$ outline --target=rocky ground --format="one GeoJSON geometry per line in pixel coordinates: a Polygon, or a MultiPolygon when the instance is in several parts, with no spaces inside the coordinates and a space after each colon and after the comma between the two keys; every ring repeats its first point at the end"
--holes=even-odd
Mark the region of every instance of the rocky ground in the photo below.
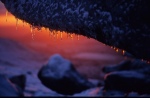
{"type": "MultiPolygon", "coordinates": [[[[103,97],[111,96],[134,97],[138,96],[139,97],[150,96],[150,79],[149,81],[150,72],[149,74],[150,66],[145,62],[141,62],[141,60],[127,60],[122,62],[118,64],[102,67],[90,66],[89,65],[85,66],[86,64],[82,66],[76,66],[73,64],[79,64],[79,62],[75,63],[70,62],[70,61],[58,54],[52,56],[46,61],[42,55],[30,50],[17,42],[2,38],[0,40],[0,78],[1,82],[0,95],[3,96],[60,96],[105,96],[103,97]],[[101,71],[101,74],[93,79],[88,78],[93,76],[95,75],[88,75],[95,72],[97,75],[97,70],[101,71]],[[104,81],[103,78],[101,78],[104,77],[104,81]]],[[[82,57],[88,60],[84,60],[88,63],[89,58],[89,54],[79,54],[73,57],[80,60],[83,59],[78,57],[82,57]]],[[[102,58],[98,55],[92,54],[91,58],[102,58]]],[[[84,62],[80,63],[81,64],[84,62]]]]}

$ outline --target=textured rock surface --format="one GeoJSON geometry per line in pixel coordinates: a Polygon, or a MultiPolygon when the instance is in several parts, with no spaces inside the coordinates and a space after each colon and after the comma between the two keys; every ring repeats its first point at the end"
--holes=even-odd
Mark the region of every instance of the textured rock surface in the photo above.
{"type": "Polygon", "coordinates": [[[145,62],[143,62],[140,60],[134,59],[136,60],[127,60],[120,63],[116,65],[112,66],[106,66],[103,68],[103,72],[107,73],[117,71],[134,71],[142,73],[146,75],[150,75],[150,64],[149,64],[145,62]]]}
{"type": "Polygon", "coordinates": [[[8,10],[10,12],[18,18],[19,18],[26,21],[35,26],[38,27],[42,26],[47,27],[51,30],[53,29],[55,30],[66,31],[72,33],[81,34],[95,39],[108,45],[109,45],[120,48],[127,51],[133,55],[138,58],[142,58],[146,60],[150,60],[150,43],[149,45],[150,39],[150,23],[149,19],[150,15],[149,13],[150,5],[150,1],[148,0],[122,0],[118,2],[118,0],[62,0],[43,0],[45,1],[37,0],[1,0],[5,5],[5,6],[8,10]]]}
{"type": "Polygon", "coordinates": [[[39,72],[38,75],[39,78],[44,85],[49,88],[59,93],[69,95],[76,93],[78,93],[84,90],[88,89],[92,87],[94,87],[94,85],[80,75],[75,69],[71,63],[71,62],[61,57],[60,55],[56,54],[57,55],[53,55],[50,59],[47,65],[42,67],[39,72]]]}
{"type": "Polygon", "coordinates": [[[134,92],[145,93],[150,93],[150,76],[148,76],[144,74],[133,71],[117,71],[119,72],[115,71],[117,72],[112,72],[108,74],[107,75],[105,79],[105,89],[108,90],[119,90],[127,92],[136,91],[134,92]]]}

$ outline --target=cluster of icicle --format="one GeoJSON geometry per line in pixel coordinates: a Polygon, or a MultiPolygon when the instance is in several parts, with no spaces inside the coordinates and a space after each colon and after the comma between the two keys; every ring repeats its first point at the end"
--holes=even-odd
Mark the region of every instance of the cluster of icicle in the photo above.
{"type": "MultiPolygon", "coordinates": [[[[24,20],[20,20],[23,22],[23,26],[24,28],[24,24],[31,26],[30,27],[30,31],[32,35],[32,40],[34,40],[35,32],[34,31],[36,28],[39,32],[42,31],[42,28],[45,28],[46,31],[49,30],[49,36],[52,38],[53,37],[57,39],[58,39],[58,37],[59,35],[62,41],[63,37],[63,33],[66,33],[67,34],[67,38],[69,38],[73,40],[74,36],[73,38],[73,33],[65,32],[66,31],[52,30],[52,29],[40,26],[34,26],[34,22],[33,24],[30,24],[24,21],[24,20]]],[[[115,50],[117,52],[119,52],[119,50],[121,51],[123,56],[124,56],[126,51],[125,50],[121,50],[120,49],[113,46],[110,47],[115,50]]],[[[18,23],[19,25],[18,20],[20,19],[16,18],[16,31],[18,28],[18,23]]],[[[80,36],[81,35],[76,34],[75,33],[75,37],[77,38],[78,41],[80,36]]],[[[6,11],[6,23],[8,20],[7,21],[8,11],[6,11]]],[[[142,59],[140,60],[145,62],[150,63],[150,61],[146,61],[142,59]]]]}

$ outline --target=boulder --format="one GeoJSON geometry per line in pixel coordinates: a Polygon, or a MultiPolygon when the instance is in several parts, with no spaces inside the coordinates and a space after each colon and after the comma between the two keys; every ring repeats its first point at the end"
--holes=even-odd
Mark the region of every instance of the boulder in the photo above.
{"type": "Polygon", "coordinates": [[[78,93],[84,90],[88,89],[92,87],[94,87],[95,86],[86,79],[79,74],[73,66],[70,61],[67,60],[62,57],[58,54],[56,54],[52,56],[46,65],[42,67],[38,73],[38,76],[42,83],[47,87],[59,93],[67,95],[71,95],[75,93],[78,93]]]}
{"type": "Polygon", "coordinates": [[[112,72],[108,74],[106,74],[105,81],[105,85],[104,89],[107,90],[118,90],[127,92],[131,92],[132,91],[137,92],[141,94],[148,93],[150,93],[150,78],[149,74],[148,76],[138,72],[134,71],[115,71],[117,72],[112,72]]]}
{"type": "Polygon", "coordinates": [[[132,60],[127,60],[123,61],[120,63],[116,65],[107,66],[103,67],[102,71],[103,69],[103,72],[107,73],[115,71],[125,71],[130,70],[140,72],[145,74],[149,74],[150,76],[150,71],[149,73],[150,68],[150,64],[147,63],[143,61],[136,59],[132,60]]]}
{"type": "Polygon", "coordinates": [[[0,75],[0,97],[9,97],[12,96],[17,97],[21,96],[19,97],[23,96],[23,92],[18,91],[18,90],[15,86],[10,80],[9,82],[9,79],[2,75],[0,75]]]}
{"type": "Polygon", "coordinates": [[[14,84],[15,84],[15,85],[19,90],[20,91],[24,92],[23,91],[25,90],[26,80],[26,76],[22,74],[23,75],[14,76],[9,78],[10,81],[14,84]]]}
{"type": "Polygon", "coordinates": [[[40,29],[40,27],[45,27],[51,30],[55,30],[64,31],[69,33],[73,33],[86,36],[86,37],[93,38],[97,40],[110,46],[116,47],[124,50],[128,52],[134,56],[135,57],[141,59],[149,60],[150,62],[150,43],[149,45],[150,39],[150,27],[149,23],[150,23],[149,19],[150,15],[149,13],[150,5],[150,1],[148,0],[119,0],[121,1],[115,0],[70,0],[72,1],[64,0],[43,0],[45,1],[37,0],[1,0],[4,4],[7,10],[17,18],[21,19],[40,29]]]}

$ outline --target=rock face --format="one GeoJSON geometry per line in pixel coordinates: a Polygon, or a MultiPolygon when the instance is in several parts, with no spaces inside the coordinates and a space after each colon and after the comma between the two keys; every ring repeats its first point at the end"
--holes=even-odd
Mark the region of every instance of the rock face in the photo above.
{"type": "Polygon", "coordinates": [[[18,18],[30,23],[32,25],[33,25],[38,28],[42,26],[47,27],[51,30],[55,30],[66,31],[70,33],[82,34],[82,35],[93,38],[108,45],[120,48],[121,49],[125,50],[130,53],[134,56],[138,58],[142,58],[146,60],[150,60],[150,43],[149,45],[150,39],[150,23],[149,19],[150,15],[149,13],[150,5],[150,1],[148,0],[123,0],[119,1],[115,0],[79,0],[70,0],[72,1],[64,0],[46,0],[42,1],[38,0],[1,0],[4,4],[5,6],[8,10],[10,12],[18,18]]]}
{"type": "Polygon", "coordinates": [[[9,79],[1,75],[0,76],[0,95],[1,97],[4,96],[2,97],[6,96],[4,97],[8,96],[6,97],[11,96],[17,97],[18,95],[18,97],[21,96],[19,97],[23,96],[23,92],[18,91],[18,90],[15,86],[15,85],[10,82],[9,79]]]}
{"type": "Polygon", "coordinates": [[[105,89],[108,90],[119,90],[127,92],[136,91],[134,92],[145,93],[150,93],[150,76],[147,76],[141,73],[140,73],[133,71],[119,71],[117,72],[113,72],[107,75],[105,81],[105,89]]]}
{"type": "Polygon", "coordinates": [[[119,64],[117,64],[113,66],[106,66],[103,68],[103,72],[107,73],[117,71],[135,71],[146,74],[146,75],[150,75],[150,71],[149,73],[150,68],[150,64],[149,64],[145,62],[143,62],[140,60],[135,59],[137,60],[134,60],[130,61],[132,60],[127,60],[122,62],[119,64]]]}
{"type": "Polygon", "coordinates": [[[149,73],[150,68],[150,64],[146,63],[147,62],[143,62],[140,60],[126,60],[128,61],[124,61],[119,64],[118,64],[114,66],[107,66],[103,68],[103,70],[106,74],[107,73],[105,77],[105,89],[110,90],[119,90],[123,91],[128,92],[134,91],[140,93],[150,93],[150,71],[149,73]]]}
{"type": "Polygon", "coordinates": [[[57,54],[53,56],[52,56],[49,61],[47,65],[43,66],[40,70],[38,74],[38,76],[42,83],[47,87],[59,93],[69,95],[76,93],[78,93],[84,90],[88,89],[95,86],[92,86],[94,85],[89,82],[78,73],[73,66],[69,61],[61,57],[61,56],[57,54]]]}

